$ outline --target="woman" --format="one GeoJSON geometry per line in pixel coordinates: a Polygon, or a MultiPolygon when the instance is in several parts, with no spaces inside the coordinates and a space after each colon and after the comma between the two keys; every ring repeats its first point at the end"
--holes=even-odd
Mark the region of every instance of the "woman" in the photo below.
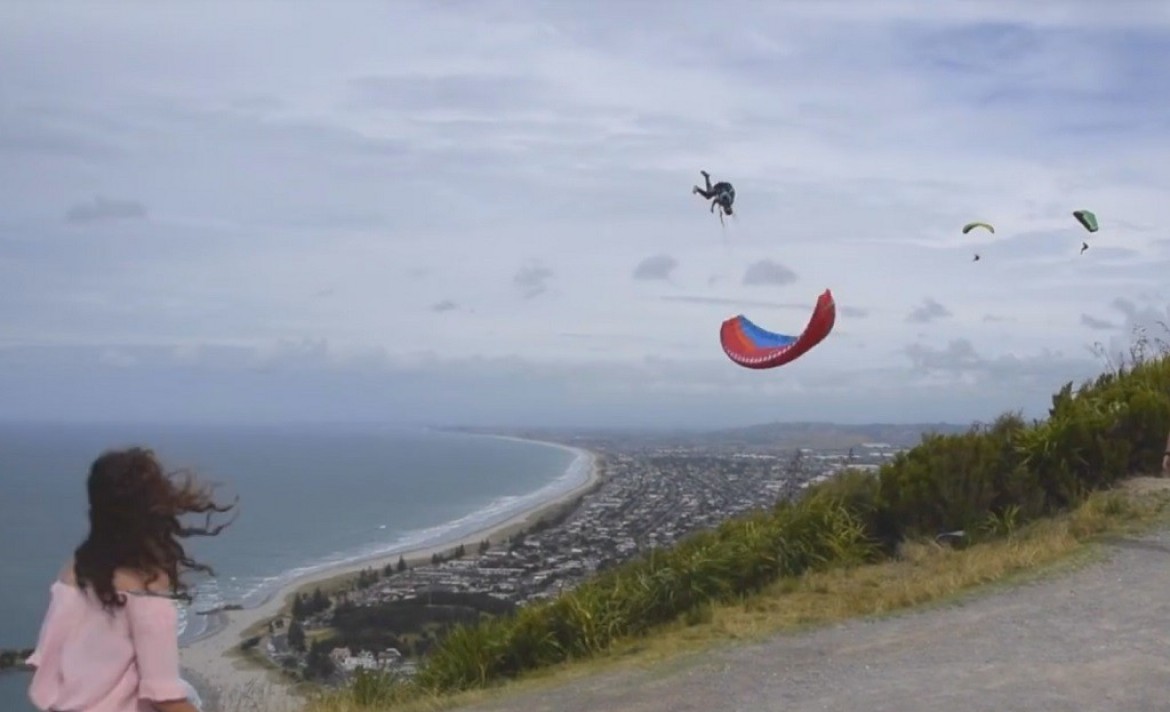
{"type": "Polygon", "coordinates": [[[104,453],[91,466],[88,481],[90,532],[51,586],[51,598],[33,655],[27,661],[35,670],[28,694],[37,709],[56,712],[198,712],[198,698],[180,677],[177,633],[178,613],[174,599],[191,600],[187,588],[180,580],[180,568],[213,573],[211,568],[189,559],[179,539],[190,535],[217,535],[229,522],[210,529],[211,513],[228,511],[235,505],[217,506],[208,487],[197,486],[191,476],[178,483],[168,476],[151,450],[136,448],[104,453]],[[185,513],[205,513],[207,528],[184,528],[178,518],[185,513]]]}

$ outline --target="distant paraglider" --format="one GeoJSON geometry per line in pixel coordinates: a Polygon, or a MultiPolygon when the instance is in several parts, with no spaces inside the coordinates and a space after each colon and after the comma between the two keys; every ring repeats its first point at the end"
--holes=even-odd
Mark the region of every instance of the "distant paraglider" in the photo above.
{"type": "Polygon", "coordinates": [[[730,182],[722,181],[712,185],[709,173],[704,170],[700,174],[705,178],[705,190],[697,185],[693,187],[693,194],[702,195],[705,199],[712,200],[710,211],[714,212],[716,207],[720,208],[719,218],[723,224],[723,215],[733,215],[733,205],[735,198],[735,190],[730,182]]]}
{"type": "Polygon", "coordinates": [[[993,226],[984,222],[972,222],[965,225],[962,229],[962,234],[967,234],[976,227],[983,227],[994,235],[995,231],[993,226]]]}
{"type": "MultiPolygon", "coordinates": [[[[1088,232],[1093,233],[1097,232],[1099,228],[1097,218],[1093,212],[1086,210],[1077,210],[1072,213],[1076,219],[1088,232]]],[[[1083,254],[1089,247],[1087,241],[1083,241],[1080,254],[1083,254]]]]}
{"type": "Polygon", "coordinates": [[[741,366],[752,369],[769,369],[786,364],[798,358],[818,344],[828,336],[834,326],[836,313],[835,302],[830,290],[826,289],[819,297],[809,321],[798,337],[764,330],[742,315],[725,320],[721,326],[720,339],[723,350],[732,361],[741,366]]]}

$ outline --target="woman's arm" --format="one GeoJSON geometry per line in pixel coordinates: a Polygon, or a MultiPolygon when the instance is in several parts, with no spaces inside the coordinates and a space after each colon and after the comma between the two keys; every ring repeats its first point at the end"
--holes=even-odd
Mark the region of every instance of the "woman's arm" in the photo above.
{"type": "Polygon", "coordinates": [[[180,676],[177,625],[177,611],[172,600],[160,596],[144,595],[128,595],[126,608],[135,650],[136,662],[139,674],[138,697],[149,702],[158,712],[199,712],[187,697],[187,687],[180,676]]]}

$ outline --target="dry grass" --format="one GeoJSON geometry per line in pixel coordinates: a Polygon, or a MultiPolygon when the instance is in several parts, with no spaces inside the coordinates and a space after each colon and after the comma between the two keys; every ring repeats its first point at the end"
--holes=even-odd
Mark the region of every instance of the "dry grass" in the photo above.
{"type": "MultiPolygon", "coordinates": [[[[525,674],[519,679],[491,689],[439,696],[384,685],[324,696],[309,703],[304,712],[417,712],[449,709],[510,694],[515,691],[545,687],[620,666],[644,667],[713,647],[861,617],[889,614],[925,604],[942,604],[990,584],[1016,583],[1027,577],[1049,574],[1091,559],[1104,535],[1130,534],[1170,521],[1170,481],[1142,478],[1121,489],[1095,494],[1070,514],[1033,523],[1010,536],[958,550],[931,542],[906,543],[896,559],[878,564],[835,569],[781,580],[760,593],[733,604],[709,606],[685,620],[659,629],[649,636],[620,642],[601,655],[525,674]]],[[[224,712],[241,712],[259,707],[225,708],[224,712]]]]}

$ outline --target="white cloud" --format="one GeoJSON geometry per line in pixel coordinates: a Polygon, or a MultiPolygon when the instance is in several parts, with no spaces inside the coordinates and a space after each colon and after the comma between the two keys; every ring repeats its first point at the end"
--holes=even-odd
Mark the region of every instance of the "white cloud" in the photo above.
{"type": "MultiPolygon", "coordinates": [[[[457,377],[437,366],[414,377],[471,388],[540,372],[546,395],[511,401],[504,385],[475,408],[546,420],[561,393],[568,421],[607,418],[650,394],[663,403],[743,386],[726,417],[804,417],[813,404],[831,414],[900,419],[937,358],[975,358],[1005,384],[1044,382],[1043,359],[1084,353],[1097,328],[1117,347],[1132,326],[1164,319],[1170,248],[1161,220],[1170,177],[1169,87],[1156,69],[1170,62],[1170,16],[1159,3],[1052,1],[725,2],[717,28],[706,4],[660,0],[630,4],[619,17],[552,0],[526,3],[523,14],[507,3],[249,3],[55,4],[0,5],[0,62],[6,79],[0,121],[0,347],[40,355],[21,372],[78,389],[54,401],[66,417],[95,385],[55,369],[87,369],[64,355],[81,348],[117,378],[150,377],[165,394],[194,388],[182,368],[239,369],[221,395],[223,413],[267,412],[273,344],[292,344],[303,376],[284,385],[321,392],[343,369],[390,369],[422,354],[463,372],[457,377]],[[783,372],[749,373],[724,359],[717,341],[719,322],[737,311],[783,333],[799,329],[824,288],[831,288],[840,306],[837,333],[783,372]],[[737,217],[722,228],[689,191],[702,169],[737,186],[737,217]],[[659,268],[673,294],[650,295],[630,271],[651,254],[659,268]],[[1070,215],[1081,207],[1096,211],[1102,231],[1089,236],[1070,215]],[[567,396],[579,381],[614,403],[567,396]],[[183,355],[162,370],[142,348],[183,355]],[[958,231],[971,219],[991,222],[997,233],[958,231]],[[778,386],[805,394],[776,407],[778,386]],[[691,366],[654,371],[654,358],[691,366]]],[[[1019,388],[968,388],[979,368],[931,368],[930,392],[950,418],[1023,406],[1019,388]]],[[[453,395],[432,408],[434,419],[460,419],[470,408],[453,395]]],[[[28,410],[38,391],[23,390],[27,402],[0,398],[10,418],[28,410]]],[[[1068,372],[1100,366],[1087,356],[1060,361],[1068,372]]]]}
{"type": "Polygon", "coordinates": [[[513,278],[513,282],[521,291],[525,298],[529,299],[543,293],[547,290],[547,282],[553,275],[552,271],[542,266],[534,265],[524,267],[517,272],[513,278]]]}
{"type": "Polygon", "coordinates": [[[922,304],[914,308],[908,315],[906,321],[913,323],[927,323],[939,319],[944,319],[952,316],[951,311],[934,299],[928,297],[923,300],[922,304]]]}
{"type": "Polygon", "coordinates": [[[678,260],[667,254],[658,254],[646,258],[637,264],[633,273],[634,280],[669,280],[673,272],[678,267],[678,260]]]}
{"type": "Polygon", "coordinates": [[[1082,313],[1080,319],[1081,324],[1093,330],[1112,330],[1117,328],[1116,324],[1108,320],[1095,317],[1082,313]]]}
{"type": "Polygon", "coordinates": [[[768,285],[774,285],[781,286],[791,284],[797,280],[797,275],[790,269],[774,261],[765,259],[754,263],[748,266],[744,273],[742,284],[755,286],[768,285]]]}
{"type": "Polygon", "coordinates": [[[75,205],[66,212],[66,221],[73,223],[86,223],[104,220],[120,220],[145,218],[147,214],[145,206],[134,201],[108,199],[97,195],[92,201],[75,205]]]}

